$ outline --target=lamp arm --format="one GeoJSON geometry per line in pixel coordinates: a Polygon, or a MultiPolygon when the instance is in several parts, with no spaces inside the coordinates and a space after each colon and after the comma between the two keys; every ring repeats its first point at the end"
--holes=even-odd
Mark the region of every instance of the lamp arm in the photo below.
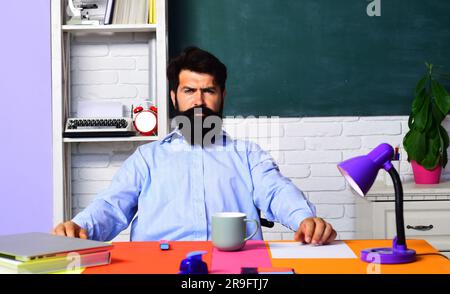
{"type": "Polygon", "coordinates": [[[406,242],[404,225],[403,192],[402,184],[398,173],[393,166],[387,171],[392,179],[395,192],[395,213],[396,219],[397,241],[397,245],[404,246],[406,247],[406,242]]]}

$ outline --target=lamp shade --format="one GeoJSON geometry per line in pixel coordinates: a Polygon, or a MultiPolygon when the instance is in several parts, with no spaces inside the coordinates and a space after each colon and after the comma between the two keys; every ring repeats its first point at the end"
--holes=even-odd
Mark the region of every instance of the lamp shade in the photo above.
{"type": "Polygon", "coordinates": [[[387,171],[392,168],[391,160],[394,153],[393,147],[388,144],[383,143],[378,146],[367,155],[355,157],[338,164],[338,169],[355,191],[361,196],[365,196],[370,189],[374,182],[380,169],[383,168],[387,171]]]}

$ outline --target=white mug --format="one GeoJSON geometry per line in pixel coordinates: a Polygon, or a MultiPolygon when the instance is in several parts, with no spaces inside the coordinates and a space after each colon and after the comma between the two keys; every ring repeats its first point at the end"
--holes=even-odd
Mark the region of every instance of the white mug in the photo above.
{"type": "Polygon", "coordinates": [[[239,250],[244,247],[246,241],[252,238],[257,233],[260,228],[259,221],[252,219],[247,219],[246,214],[237,212],[220,212],[222,213],[217,213],[212,216],[212,241],[214,246],[221,251],[232,251],[239,250]],[[247,237],[246,226],[246,222],[253,222],[256,226],[254,232],[247,237]]]}

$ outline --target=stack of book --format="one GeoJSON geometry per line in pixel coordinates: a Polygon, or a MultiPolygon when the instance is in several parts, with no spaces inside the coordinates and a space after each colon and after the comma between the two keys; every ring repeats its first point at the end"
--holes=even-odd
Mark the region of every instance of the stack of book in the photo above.
{"type": "Polygon", "coordinates": [[[16,274],[29,273],[33,274],[42,273],[47,273],[78,270],[87,267],[105,265],[111,263],[111,250],[113,246],[110,244],[95,241],[64,237],[41,233],[28,233],[23,234],[0,236],[0,273],[11,273],[16,274]]]}
{"type": "Polygon", "coordinates": [[[89,1],[73,0],[75,7],[83,7],[84,4],[83,13],[89,15],[89,20],[94,21],[99,21],[95,23],[102,25],[117,24],[156,24],[156,0],[91,0],[89,1]],[[91,7],[86,5],[91,5],[91,7]]]}
{"type": "MultiPolygon", "coordinates": [[[[156,23],[155,11],[156,9],[156,0],[110,0],[107,2],[114,2],[110,5],[114,5],[114,10],[112,14],[112,22],[105,22],[105,24],[152,24],[156,23]]],[[[111,15],[107,15],[104,20],[111,18],[111,15]]]]}

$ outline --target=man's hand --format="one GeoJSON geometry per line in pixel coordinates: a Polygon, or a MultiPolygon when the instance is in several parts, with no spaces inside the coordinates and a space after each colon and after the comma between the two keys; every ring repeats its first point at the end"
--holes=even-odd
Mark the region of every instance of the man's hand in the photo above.
{"type": "Polygon", "coordinates": [[[52,230],[52,234],[62,236],[73,237],[77,238],[86,239],[88,238],[88,235],[86,231],[75,223],[71,221],[67,221],[67,222],[59,224],[52,230]]]}
{"type": "Polygon", "coordinates": [[[336,236],[336,232],[329,223],[320,218],[307,218],[302,221],[295,235],[295,240],[300,242],[309,244],[311,243],[315,245],[322,245],[330,243],[335,240],[336,236]]]}

